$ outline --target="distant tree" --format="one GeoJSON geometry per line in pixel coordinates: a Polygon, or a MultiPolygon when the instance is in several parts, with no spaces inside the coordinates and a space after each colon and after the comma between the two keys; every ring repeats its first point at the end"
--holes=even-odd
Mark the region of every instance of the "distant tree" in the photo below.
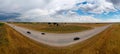
{"type": "Polygon", "coordinates": [[[51,26],[51,23],[48,23],[49,26],[51,26]]]}
{"type": "Polygon", "coordinates": [[[57,23],[53,23],[54,26],[59,26],[59,24],[57,23]]]}
{"type": "Polygon", "coordinates": [[[57,26],[59,26],[58,22],[56,25],[57,26]]]}
{"type": "Polygon", "coordinates": [[[53,23],[53,25],[56,25],[58,23],[53,23]]]}
{"type": "Polygon", "coordinates": [[[49,26],[51,23],[48,23],[49,26]]]}

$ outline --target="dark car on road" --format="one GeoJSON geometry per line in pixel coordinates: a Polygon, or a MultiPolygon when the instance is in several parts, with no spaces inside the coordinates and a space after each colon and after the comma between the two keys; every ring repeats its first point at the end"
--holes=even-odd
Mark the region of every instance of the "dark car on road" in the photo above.
{"type": "Polygon", "coordinates": [[[40,33],[43,35],[45,35],[45,33],[40,33]]]}
{"type": "Polygon", "coordinates": [[[74,39],[75,41],[81,39],[79,37],[75,37],[74,39]]]}
{"type": "Polygon", "coordinates": [[[26,32],[29,34],[31,34],[31,32],[29,31],[26,32]]]}

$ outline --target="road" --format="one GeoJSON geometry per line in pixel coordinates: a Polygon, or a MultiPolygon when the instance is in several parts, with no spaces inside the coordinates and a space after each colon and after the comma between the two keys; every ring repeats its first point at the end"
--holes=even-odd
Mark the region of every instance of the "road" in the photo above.
{"type": "Polygon", "coordinates": [[[41,43],[51,46],[62,47],[67,46],[78,43],[92,37],[96,35],[96,34],[100,34],[99,33],[104,31],[106,29],[112,25],[110,24],[105,26],[99,27],[89,30],[81,32],[72,33],[62,34],[49,33],[45,33],[45,35],[40,34],[44,32],[40,32],[27,29],[22,27],[16,26],[15,25],[6,23],[8,25],[20,33],[29,38],[41,43]],[[79,37],[80,39],[75,41],[74,39],[75,37],[79,37]],[[30,31],[31,33],[32,34],[28,34],[27,31],[30,31]]]}

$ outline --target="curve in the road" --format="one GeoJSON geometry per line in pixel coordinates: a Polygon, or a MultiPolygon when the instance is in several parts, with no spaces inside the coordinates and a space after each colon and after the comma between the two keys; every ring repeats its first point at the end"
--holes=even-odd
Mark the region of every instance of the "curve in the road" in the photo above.
{"type": "Polygon", "coordinates": [[[32,39],[41,43],[46,44],[52,46],[59,46],[57,47],[61,46],[59,47],[67,46],[72,44],[76,44],[77,43],[85,40],[92,37],[92,36],[96,36],[94,35],[98,34],[106,29],[110,26],[111,26],[111,24],[106,26],[98,27],[94,29],[81,32],[74,33],[62,34],[47,33],[45,33],[45,34],[43,32],[39,32],[31,30],[17,26],[14,26],[16,25],[5,23],[7,24],[11,27],[25,36],[26,36],[32,39]],[[42,33],[44,34],[40,34],[42,33]]]}

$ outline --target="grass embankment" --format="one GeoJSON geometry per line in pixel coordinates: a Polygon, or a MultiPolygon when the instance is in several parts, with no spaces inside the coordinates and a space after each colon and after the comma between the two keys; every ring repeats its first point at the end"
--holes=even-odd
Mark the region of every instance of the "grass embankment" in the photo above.
{"type": "Polygon", "coordinates": [[[63,48],[59,48],[51,47],[41,44],[38,44],[38,43],[31,40],[25,37],[14,30],[8,26],[6,25],[0,27],[0,42],[1,40],[0,47],[0,54],[120,54],[120,33],[119,35],[120,31],[120,24],[115,24],[103,32],[83,42],[73,45],[63,48]]]}
{"type": "Polygon", "coordinates": [[[6,35],[6,31],[4,27],[3,29],[4,24],[2,23],[0,23],[0,46],[8,45],[8,41],[6,35]]]}
{"type": "Polygon", "coordinates": [[[15,25],[27,28],[28,29],[36,30],[39,31],[53,33],[69,33],[78,32],[86,30],[92,29],[92,27],[85,26],[81,26],[72,24],[59,24],[59,26],[49,25],[46,23],[14,23],[15,25]]]}

